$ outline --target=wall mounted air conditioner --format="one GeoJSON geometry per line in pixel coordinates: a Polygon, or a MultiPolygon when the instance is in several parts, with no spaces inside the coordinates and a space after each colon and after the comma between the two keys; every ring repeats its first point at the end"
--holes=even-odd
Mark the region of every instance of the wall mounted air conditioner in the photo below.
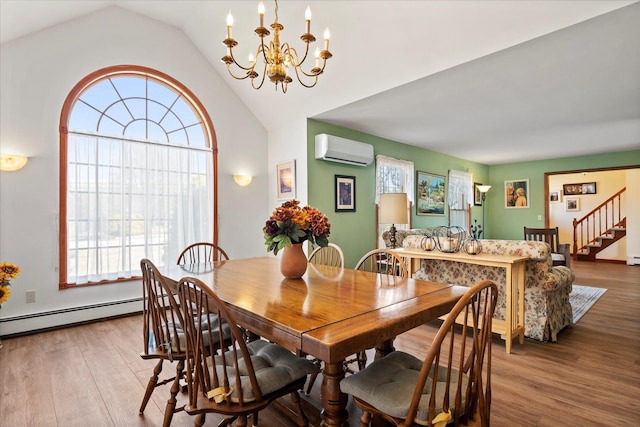
{"type": "Polygon", "coordinates": [[[372,163],[374,156],[374,150],[372,145],[351,140],[326,134],[319,134],[315,136],[315,158],[330,161],[360,166],[366,166],[372,163]]]}

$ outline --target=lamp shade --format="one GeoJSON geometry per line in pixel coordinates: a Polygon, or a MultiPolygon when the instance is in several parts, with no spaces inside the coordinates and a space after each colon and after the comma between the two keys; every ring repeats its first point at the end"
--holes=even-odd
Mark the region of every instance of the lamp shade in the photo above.
{"type": "Polygon", "coordinates": [[[478,187],[478,191],[482,192],[480,193],[485,193],[489,191],[491,187],[490,185],[479,185],[478,187]]]}
{"type": "Polygon", "coordinates": [[[380,195],[380,215],[379,222],[382,224],[407,224],[408,220],[407,201],[407,193],[386,193],[380,195]]]}

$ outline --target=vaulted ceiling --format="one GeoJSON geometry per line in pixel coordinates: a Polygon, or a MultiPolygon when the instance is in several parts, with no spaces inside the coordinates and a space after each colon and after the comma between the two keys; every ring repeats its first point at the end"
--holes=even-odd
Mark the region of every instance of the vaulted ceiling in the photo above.
{"type": "MultiPolygon", "coordinates": [[[[114,0],[110,1],[0,0],[0,40],[1,44],[108,7],[119,7],[178,28],[185,33],[268,130],[276,130],[290,121],[310,117],[390,139],[487,164],[495,164],[635,149],[640,148],[640,5],[635,1],[364,1],[279,1],[279,20],[285,27],[281,38],[299,49],[303,47],[299,37],[304,29],[304,10],[309,3],[313,12],[311,28],[320,42],[325,26],[331,29],[330,49],[334,55],[316,87],[308,90],[293,82],[285,95],[268,84],[257,92],[247,82],[231,79],[220,59],[224,54],[225,16],[231,10],[235,19],[233,34],[238,41],[238,57],[256,49],[257,1],[166,1],[114,0]]],[[[273,21],[273,1],[266,0],[266,24],[273,21]]]]}

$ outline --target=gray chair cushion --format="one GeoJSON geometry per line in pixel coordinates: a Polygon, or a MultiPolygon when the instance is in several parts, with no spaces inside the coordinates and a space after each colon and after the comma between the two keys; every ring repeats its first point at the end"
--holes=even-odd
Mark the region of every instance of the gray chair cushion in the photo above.
{"type": "MultiPolygon", "coordinates": [[[[297,380],[317,371],[316,365],[307,359],[295,355],[281,346],[262,340],[256,340],[247,344],[258,384],[263,395],[266,395],[280,389],[297,380]]],[[[256,399],[255,398],[247,372],[246,364],[242,358],[238,362],[243,392],[243,401],[248,402],[256,399]]],[[[232,352],[228,351],[225,364],[229,367],[228,374],[235,373],[233,366],[234,361],[232,352]]],[[[234,390],[231,397],[231,402],[238,402],[238,390],[234,390]]],[[[229,384],[235,388],[235,375],[229,377],[229,384]]],[[[222,364],[222,357],[217,354],[216,359],[216,364],[222,364]]],[[[218,374],[222,379],[222,367],[218,367],[218,374]]]]}
{"type": "MultiPolygon", "coordinates": [[[[172,350],[176,352],[178,347],[177,343],[179,340],[181,350],[186,352],[186,337],[182,325],[178,324],[176,326],[177,337],[174,335],[172,322],[168,322],[169,330],[172,337],[172,350]]],[[[207,315],[210,319],[211,325],[215,327],[212,329],[213,343],[219,343],[220,339],[218,324],[218,316],[215,314],[203,314],[201,317],[201,321],[203,325],[207,325],[207,315]]],[[[222,331],[224,339],[229,339],[231,334],[230,328],[223,319],[222,331]]],[[[203,332],[203,338],[205,345],[209,345],[209,330],[203,332]]]]}
{"type": "MultiPolygon", "coordinates": [[[[366,402],[381,411],[394,417],[405,419],[408,411],[423,362],[411,355],[400,351],[395,351],[384,357],[376,360],[363,370],[342,380],[340,386],[342,392],[349,394],[366,402]]],[[[429,380],[427,382],[420,401],[415,422],[422,425],[427,425],[428,409],[431,385],[429,380]]],[[[445,368],[440,368],[437,388],[435,416],[441,412],[445,386],[445,368]]],[[[457,372],[452,377],[450,396],[450,406],[453,407],[454,402],[457,372]]],[[[463,390],[465,389],[468,379],[466,374],[463,378],[463,390]]],[[[434,370],[432,365],[429,377],[432,378],[434,370]]],[[[464,407],[464,395],[461,411],[464,407]]]]}

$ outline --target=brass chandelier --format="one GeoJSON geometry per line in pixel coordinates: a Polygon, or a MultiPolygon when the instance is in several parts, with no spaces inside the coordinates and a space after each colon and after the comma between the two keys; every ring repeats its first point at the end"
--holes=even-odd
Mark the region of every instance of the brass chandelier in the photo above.
{"type": "Polygon", "coordinates": [[[232,36],[233,17],[230,12],[227,17],[227,38],[222,42],[227,48],[227,54],[220,59],[227,65],[228,73],[235,79],[242,80],[250,78],[253,89],[261,89],[267,75],[275,85],[276,92],[279,84],[284,94],[286,93],[288,84],[293,81],[289,71],[293,69],[298,80],[304,87],[311,88],[317,84],[318,76],[323,73],[327,60],[333,56],[328,49],[330,33],[327,27],[324,33],[324,50],[316,46],[315,55],[315,65],[309,72],[305,71],[302,66],[308,56],[310,44],[316,41],[315,37],[310,31],[311,11],[308,6],[305,13],[306,27],[306,32],[300,37],[305,44],[305,51],[301,60],[296,50],[287,43],[280,43],[280,33],[285,27],[278,22],[278,4],[275,0],[275,20],[270,26],[273,31],[273,40],[266,44],[265,37],[271,34],[269,30],[264,27],[264,15],[265,9],[262,1],[258,4],[259,25],[254,32],[261,38],[255,56],[251,53],[249,57],[249,66],[245,67],[237,62],[233,54],[233,49],[238,43],[232,36]],[[244,76],[235,76],[231,69],[232,63],[246,72],[244,76]],[[262,57],[262,76],[256,70],[258,57],[262,57]],[[322,60],[322,65],[320,68],[320,60],[322,60]]]}

